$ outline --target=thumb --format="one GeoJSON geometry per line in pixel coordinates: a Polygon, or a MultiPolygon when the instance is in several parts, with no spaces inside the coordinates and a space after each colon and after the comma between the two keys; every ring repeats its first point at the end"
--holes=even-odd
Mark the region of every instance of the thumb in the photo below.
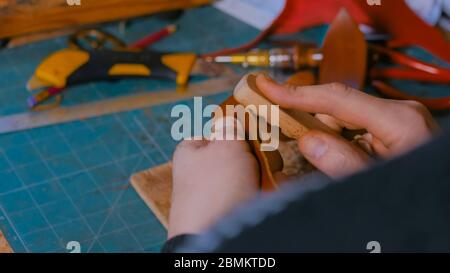
{"type": "Polygon", "coordinates": [[[324,132],[312,130],[299,139],[298,145],[299,149],[308,161],[325,174],[333,178],[337,178],[348,175],[363,169],[370,163],[370,157],[361,150],[341,137],[328,134],[324,132]]]}

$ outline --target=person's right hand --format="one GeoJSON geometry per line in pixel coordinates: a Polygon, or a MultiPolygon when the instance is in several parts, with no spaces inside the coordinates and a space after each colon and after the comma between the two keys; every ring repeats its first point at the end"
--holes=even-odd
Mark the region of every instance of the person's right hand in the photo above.
{"type": "MultiPolygon", "coordinates": [[[[283,108],[290,109],[296,109],[312,113],[317,113],[317,117],[330,127],[339,132],[344,128],[351,129],[366,129],[368,133],[363,136],[377,155],[386,158],[402,154],[422,144],[432,136],[433,131],[437,129],[437,125],[429,112],[422,104],[414,101],[401,101],[378,98],[338,83],[312,86],[296,86],[280,85],[265,75],[261,74],[257,78],[257,85],[266,97],[283,108]]],[[[334,135],[319,131],[311,130],[298,141],[299,149],[309,162],[326,174],[334,178],[350,174],[365,168],[371,161],[370,156],[357,146],[346,140],[338,135],[334,135]]]]}

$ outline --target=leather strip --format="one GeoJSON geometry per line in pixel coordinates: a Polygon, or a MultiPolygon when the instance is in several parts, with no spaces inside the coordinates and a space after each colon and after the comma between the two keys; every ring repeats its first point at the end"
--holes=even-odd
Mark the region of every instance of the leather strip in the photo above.
{"type": "MultiPolygon", "coordinates": [[[[260,171],[260,186],[263,191],[271,191],[279,188],[274,178],[273,173],[277,172],[282,170],[283,166],[283,162],[280,153],[277,151],[261,151],[261,140],[247,140],[251,148],[253,153],[257,159],[259,163],[260,171]]],[[[223,102],[220,106],[223,112],[226,113],[225,109],[227,105],[240,105],[233,96],[231,96],[223,102]]],[[[245,128],[248,137],[248,125],[249,123],[246,117],[245,128]]]]}

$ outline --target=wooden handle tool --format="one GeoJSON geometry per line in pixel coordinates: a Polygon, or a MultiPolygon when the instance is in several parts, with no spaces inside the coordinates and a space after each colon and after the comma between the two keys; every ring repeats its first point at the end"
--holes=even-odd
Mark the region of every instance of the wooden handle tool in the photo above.
{"type": "MultiPolygon", "coordinates": [[[[327,125],[326,125],[309,113],[297,110],[279,108],[279,125],[282,133],[286,136],[293,139],[299,139],[311,129],[324,131],[335,134],[327,125]]],[[[263,105],[268,107],[267,115],[263,116],[265,113],[254,113],[266,119],[269,124],[271,122],[270,107],[273,103],[263,96],[256,84],[256,78],[258,74],[246,74],[237,85],[234,90],[233,97],[240,103],[245,106],[252,105],[256,105],[256,107],[263,105]]]]}

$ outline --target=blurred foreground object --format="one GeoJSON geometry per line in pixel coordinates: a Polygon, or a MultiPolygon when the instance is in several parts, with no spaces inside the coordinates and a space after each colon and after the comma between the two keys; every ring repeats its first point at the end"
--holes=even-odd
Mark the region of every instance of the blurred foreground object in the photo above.
{"type": "Polygon", "coordinates": [[[51,0],[17,1],[0,1],[0,38],[8,38],[31,33],[79,26],[89,24],[106,22],[157,13],[172,10],[184,9],[211,3],[211,0],[108,0],[81,0],[79,5],[70,5],[64,0],[51,0]]]}

